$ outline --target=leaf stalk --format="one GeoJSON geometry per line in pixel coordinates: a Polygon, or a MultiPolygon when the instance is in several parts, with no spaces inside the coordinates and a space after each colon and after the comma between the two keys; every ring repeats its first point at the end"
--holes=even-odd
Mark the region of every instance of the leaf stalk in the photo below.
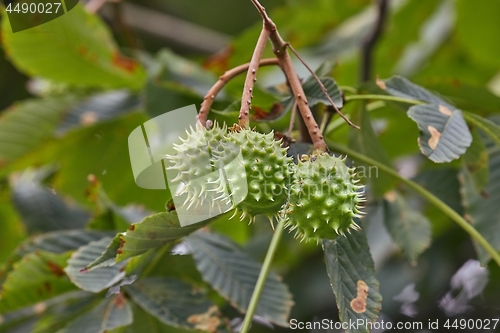
{"type": "Polygon", "coordinates": [[[283,234],[284,228],[284,220],[280,219],[275,229],[274,233],[269,247],[253,293],[241,328],[239,333],[247,333],[249,330],[252,322],[253,316],[257,307],[260,297],[269,273],[272,261],[277,250],[278,246],[283,234]]]}

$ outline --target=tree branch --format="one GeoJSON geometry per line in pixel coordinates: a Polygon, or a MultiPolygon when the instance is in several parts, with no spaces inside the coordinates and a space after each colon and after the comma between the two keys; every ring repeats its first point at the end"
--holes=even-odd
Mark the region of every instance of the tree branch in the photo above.
{"type": "Polygon", "coordinates": [[[298,53],[291,45],[292,44],[287,43],[287,45],[294,54],[308,70],[315,79],[317,83],[318,83],[324,94],[327,98],[330,103],[331,108],[343,119],[351,126],[357,129],[360,129],[360,127],[351,122],[337,107],[332,100],[328,92],[328,91],[314,71],[308,66],[306,62],[302,59],[298,53]]]}
{"type": "Polygon", "coordinates": [[[361,82],[365,82],[371,79],[372,75],[372,68],[373,52],[374,48],[380,37],[384,27],[385,23],[387,17],[388,5],[389,0],[378,0],[378,14],[373,31],[364,41],[362,47],[362,53],[361,76],[361,82]]]}
{"type": "Polygon", "coordinates": [[[268,39],[271,33],[266,29],[264,24],[263,28],[259,37],[250,62],[244,86],[242,97],[239,118],[239,126],[243,128],[249,128],[249,110],[251,109],[251,105],[253,96],[253,92],[254,84],[258,79],[256,78],[259,65],[261,59],[268,39]]]}
{"type": "Polygon", "coordinates": [[[301,115],[305,123],[309,133],[312,139],[315,151],[328,151],[328,148],[319,129],[317,122],[316,122],[308,105],[308,101],[304,92],[299,78],[293,66],[292,60],[286,50],[288,44],[281,37],[274,22],[269,17],[266,12],[264,7],[260,4],[258,0],[251,0],[264,20],[264,28],[270,32],[269,38],[273,46],[273,51],[277,57],[279,64],[286,76],[293,94],[295,97],[301,115]]]}
{"type": "MultiPolygon", "coordinates": [[[[232,69],[225,72],[219,79],[210,89],[207,93],[201,106],[198,116],[198,122],[204,126],[206,126],[209,111],[214,100],[217,95],[222,89],[226,83],[236,76],[242,73],[247,72],[250,67],[250,62],[236,67],[232,69]]],[[[262,59],[258,65],[259,66],[278,65],[278,60],[275,58],[270,58],[268,59],[262,59]]]]}

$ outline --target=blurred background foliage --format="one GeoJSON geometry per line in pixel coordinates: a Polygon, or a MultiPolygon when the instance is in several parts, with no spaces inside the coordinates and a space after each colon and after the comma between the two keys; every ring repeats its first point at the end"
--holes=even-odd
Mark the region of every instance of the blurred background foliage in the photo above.
{"type": "MultiPolygon", "coordinates": [[[[261,26],[261,20],[250,1],[163,0],[107,2],[96,15],[86,13],[82,4],[58,20],[16,35],[10,34],[6,16],[2,14],[2,39],[0,61],[0,211],[1,238],[0,259],[7,267],[15,261],[12,253],[24,240],[45,232],[80,228],[122,231],[152,212],[163,212],[170,197],[168,191],[144,190],[135,185],[128,154],[127,137],[132,130],[151,117],[191,104],[200,105],[204,94],[224,71],[250,60],[261,26]],[[65,28],[66,36],[44,34],[48,26],[53,29],[65,28]],[[129,209],[120,215],[108,207],[129,209]]],[[[495,119],[500,111],[500,2],[494,1],[445,0],[391,0],[385,27],[372,56],[373,74],[383,79],[399,74],[432,91],[460,109],[495,119]]],[[[416,220],[429,219],[433,241],[415,262],[409,262],[387,232],[387,200],[370,192],[365,229],[375,264],[383,300],[380,318],[393,321],[423,321],[452,318],[500,318],[500,268],[492,262],[484,269],[479,266],[474,244],[467,235],[438,210],[404,187],[384,179],[383,192],[398,190],[417,215],[416,220]]],[[[325,71],[334,78],[340,87],[357,87],[366,92],[373,91],[373,83],[360,83],[361,45],[372,29],[376,18],[376,7],[368,0],[262,1],[285,39],[290,41],[312,68],[329,61],[331,67],[325,71]]],[[[462,214],[466,203],[464,184],[459,181],[463,168],[463,160],[442,164],[434,164],[421,154],[417,142],[419,130],[399,104],[372,102],[371,126],[383,149],[369,152],[390,163],[404,176],[413,179],[462,214]]],[[[288,233],[280,246],[273,266],[289,287],[295,303],[290,316],[301,320],[338,319],[335,301],[325,269],[321,246],[299,243],[288,233]]],[[[283,99],[283,75],[277,68],[263,68],[259,74],[252,125],[261,131],[287,131],[291,113],[276,116],[270,113],[274,103],[283,99]]],[[[70,322],[71,316],[49,301],[42,307],[14,313],[0,311],[0,332],[56,332],[54,322],[70,322]]],[[[223,217],[211,224],[211,229],[232,239],[253,259],[262,261],[273,232],[264,218],[251,226],[223,217]]],[[[244,76],[232,80],[213,106],[211,118],[235,123],[244,76]]],[[[150,277],[172,275],[186,281],[200,283],[192,261],[165,256],[147,273],[150,277]]],[[[497,147],[488,144],[490,159],[490,183],[482,192],[484,198],[499,198],[497,147]]],[[[324,135],[330,140],[349,145],[350,129],[334,117],[324,135]]],[[[500,232],[500,207],[492,201],[487,217],[491,232],[500,232]]],[[[226,301],[217,298],[217,303],[228,317],[242,317],[226,301]]],[[[91,301],[79,297],[74,309],[88,309],[91,301]]],[[[148,317],[151,332],[161,332],[162,324],[148,317]]],[[[346,103],[343,113],[355,114],[359,103],[346,103]]],[[[264,319],[252,332],[271,332],[264,319]]],[[[143,310],[134,309],[135,325],[146,317],[143,310]]],[[[310,75],[297,60],[296,67],[302,78],[310,75]]],[[[286,328],[276,327],[275,332],[287,332],[286,328]]],[[[269,45],[265,56],[273,56],[269,45]]],[[[320,116],[325,111],[320,107],[316,111],[320,116]]]]}

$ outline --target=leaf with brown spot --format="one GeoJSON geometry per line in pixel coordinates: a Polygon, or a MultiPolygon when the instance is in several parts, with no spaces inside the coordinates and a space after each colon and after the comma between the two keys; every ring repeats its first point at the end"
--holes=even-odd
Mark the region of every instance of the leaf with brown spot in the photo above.
{"type": "Polygon", "coordinates": [[[47,263],[47,267],[48,265],[50,271],[55,275],[59,277],[64,276],[65,274],[63,267],[62,267],[51,261],[48,261],[47,263]]]}
{"type": "Polygon", "coordinates": [[[221,322],[220,314],[217,307],[201,293],[193,290],[192,286],[180,281],[171,278],[159,277],[154,277],[136,281],[133,285],[123,287],[132,300],[144,310],[165,324],[180,328],[193,329],[201,329],[214,332],[221,322]]]}
{"type": "Polygon", "coordinates": [[[100,88],[129,88],[135,90],[141,89],[145,82],[146,74],[143,68],[136,62],[121,55],[118,46],[114,40],[110,31],[98,15],[92,14],[85,10],[84,6],[79,5],[57,19],[27,30],[12,33],[9,26],[9,21],[4,13],[2,24],[3,47],[9,52],[10,58],[19,70],[31,76],[43,77],[51,81],[65,83],[71,85],[84,86],[100,88]],[[32,53],[36,49],[36,56],[32,53]]]}
{"type": "Polygon", "coordinates": [[[106,298],[88,312],[85,312],[68,324],[61,330],[57,333],[103,333],[110,332],[114,329],[132,324],[133,320],[133,315],[130,303],[121,292],[119,295],[106,298]]]}
{"type": "Polygon", "coordinates": [[[170,212],[165,212],[152,215],[146,218],[141,222],[133,224],[126,232],[116,235],[109,243],[105,251],[92,262],[85,267],[90,271],[99,267],[112,265],[116,262],[120,262],[132,257],[140,255],[151,249],[160,247],[185,236],[205,226],[213,220],[209,220],[199,223],[183,227],[180,226],[176,211],[170,212]]]}
{"type": "Polygon", "coordinates": [[[394,96],[430,103],[426,105],[416,105],[411,107],[408,111],[408,116],[416,122],[420,131],[419,146],[423,154],[436,163],[449,162],[457,158],[463,154],[471,142],[471,135],[462,115],[462,112],[446,101],[427,90],[411,82],[407,79],[399,76],[395,76],[383,81],[378,80],[377,84],[387,93],[394,96]]]}
{"type": "Polygon", "coordinates": [[[451,116],[453,113],[449,108],[443,105],[439,105],[439,111],[443,114],[449,116],[451,116]]]}
{"type": "Polygon", "coordinates": [[[104,267],[90,271],[86,270],[85,267],[103,253],[112,239],[110,237],[106,237],[83,246],[73,253],[68,261],[68,265],[64,270],[72,282],[81,289],[87,291],[97,293],[102,291],[110,287],[118,282],[125,276],[125,272],[123,270],[125,263],[121,263],[104,267]]]}
{"type": "Polygon", "coordinates": [[[127,301],[125,296],[123,293],[119,293],[114,300],[113,303],[118,309],[121,309],[125,307],[127,303],[127,301]]]}
{"type": "Polygon", "coordinates": [[[223,49],[215,54],[205,59],[202,65],[203,68],[208,70],[222,74],[229,69],[229,62],[232,51],[232,46],[228,46],[223,49]]]}
{"type": "MultiPolygon", "coordinates": [[[[364,231],[355,231],[345,237],[339,237],[334,240],[324,240],[323,243],[327,272],[329,276],[331,284],[339,311],[339,317],[341,322],[354,322],[361,320],[371,322],[375,322],[381,309],[382,303],[382,297],[379,291],[379,284],[375,276],[375,270],[374,265],[364,231]]],[[[369,333],[369,328],[357,326],[357,329],[347,328],[346,333],[369,333]]]]}
{"type": "Polygon", "coordinates": [[[455,109],[455,107],[426,89],[415,84],[403,77],[399,76],[394,76],[385,80],[381,80],[377,79],[376,84],[387,93],[391,95],[404,98],[417,100],[425,102],[432,104],[441,105],[453,110],[455,109]]]}
{"type": "Polygon", "coordinates": [[[43,251],[58,254],[62,254],[66,252],[78,249],[79,247],[87,244],[92,241],[100,239],[104,237],[113,235],[113,233],[107,232],[88,231],[86,230],[74,229],[76,230],[67,230],[45,233],[28,239],[19,245],[0,270],[0,286],[3,282],[3,280],[7,274],[13,270],[13,265],[29,253],[43,251]]]}
{"type": "Polygon", "coordinates": [[[360,280],[357,283],[357,294],[356,298],[353,299],[350,304],[352,309],[357,313],[360,314],[365,312],[366,310],[366,303],[368,296],[369,287],[368,286],[364,281],[360,280]]]}
{"type": "Polygon", "coordinates": [[[217,328],[220,326],[221,320],[217,315],[219,311],[216,306],[212,306],[206,313],[199,314],[195,314],[188,317],[187,322],[194,325],[196,329],[211,332],[216,332],[217,328]]]}
{"type": "Polygon", "coordinates": [[[65,253],[61,254],[57,254],[41,251],[30,253],[14,264],[12,271],[9,272],[2,286],[2,290],[0,296],[0,313],[4,313],[14,311],[25,307],[34,305],[38,303],[70,291],[78,290],[70,281],[61,269],[66,265],[69,254],[65,253]]]}
{"type": "MultiPolygon", "coordinates": [[[[193,332],[202,333],[202,332],[184,329],[165,324],[133,302],[131,302],[134,318],[133,323],[125,329],[124,333],[135,333],[139,332],[150,333],[186,333],[193,332]]],[[[233,332],[233,330],[229,328],[229,320],[225,318],[222,318],[222,322],[220,326],[212,333],[226,333],[233,332]]]]}
{"type": "Polygon", "coordinates": [[[387,89],[387,85],[386,84],[384,81],[379,79],[377,75],[376,80],[376,84],[380,89],[385,90],[387,89]]]}
{"type": "Polygon", "coordinates": [[[460,110],[454,108],[450,115],[446,112],[442,112],[445,108],[449,111],[449,106],[430,104],[424,105],[416,105],[411,107],[408,111],[408,116],[416,122],[420,131],[419,144],[422,153],[431,160],[437,163],[449,162],[460,157],[465,152],[472,142],[472,136],[460,110]]]}
{"type": "Polygon", "coordinates": [[[270,111],[268,112],[264,111],[264,110],[257,106],[253,106],[253,110],[254,112],[253,116],[253,120],[260,121],[267,121],[279,119],[280,117],[284,115],[283,113],[285,110],[282,103],[273,103],[273,105],[270,111]]]}
{"type": "Polygon", "coordinates": [[[431,136],[428,141],[428,144],[431,149],[435,150],[439,142],[441,135],[441,134],[437,129],[432,126],[429,125],[427,128],[431,136]]]}
{"type": "Polygon", "coordinates": [[[123,56],[119,51],[115,51],[112,56],[112,64],[130,73],[134,72],[139,68],[139,64],[134,60],[130,58],[123,56]]]}

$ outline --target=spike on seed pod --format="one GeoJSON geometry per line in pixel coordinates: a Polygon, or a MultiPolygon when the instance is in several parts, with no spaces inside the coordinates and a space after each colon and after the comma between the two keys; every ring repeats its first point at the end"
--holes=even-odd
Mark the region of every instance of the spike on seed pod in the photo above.
{"type": "Polygon", "coordinates": [[[177,153],[173,155],[167,155],[166,158],[168,163],[167,170],[177,171],[177,176],[170,181],[179,184],[176,195],[180,196],[185,195],[185,206],[191,208],[204,203],[211,191],[216,191],[220,186],[220,173],[215,172],[221,156],[227,156],[223,151],[221,143],[224,139],[227,129],[226,127],[220,127],[215,123],[209,130],[201,126],[194,129],[186,130],[187,137],[183,138],[179,138],[180,144],[174,144],[173,147],[177,153]],[[194,180],[204,176],[209,177],[203,182],[194,180]]]}

